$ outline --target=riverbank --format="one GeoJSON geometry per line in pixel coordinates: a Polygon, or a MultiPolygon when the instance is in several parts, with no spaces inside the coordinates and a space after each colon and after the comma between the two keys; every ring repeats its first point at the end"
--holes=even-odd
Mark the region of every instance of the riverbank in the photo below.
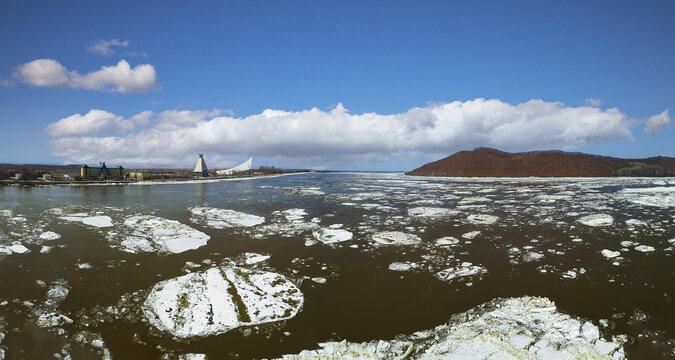
{"type": "Polygon", "coordinates": [[[122,185],[151,185],[166,184],[189,183],[200,183],[230,181],[245,180],[264,178],[270,178],[288,175],[301,174],[309,173],[311,171],[304,171],[302,172],[294,172],[278,174],[270,174],[232,177],[221,176],[213,177],[204,177],[180,179],[168,179],[146,180],[137,181],[137,180],[90,181],[72,181],[50,180],[31,180],[27,181],[5,180],[0,180],[0,185],[9,186],[47,186],[51,185],[72,186],[99,186],[122,185]]]}

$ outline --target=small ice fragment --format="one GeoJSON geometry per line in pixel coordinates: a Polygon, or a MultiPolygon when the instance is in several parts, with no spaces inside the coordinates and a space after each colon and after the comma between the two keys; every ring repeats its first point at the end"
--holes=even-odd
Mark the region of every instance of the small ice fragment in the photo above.
{"type": "Polygon", "coordinates": [[[523,255],[522,260],[525,262],[531,262],[539,260],[545,256],[544,254],[533,252],[527,252],[527,253],[523,255]]]}
{"type": "Polygon", "coordinates": [[[325,244],[331,244],[351,240],[354,235],[350,232],[344,229],[322,228],[312,233],[314,238],[321,242],[325,244]]]}
{"type": "Polygon", "coordinates": [[[490,215],[480,214],[476,214],[478,215],[469,215],[467,218],[468,221],[473,224],[494,224],[498,219],[498,217],[490,215]]]}
{"type": "Polygon", "coordinates": [[[394,262],[389,265],[389,270],[396,271],[408,271],[414,268],[417,268],[418,266],[416,263],[412,262],[394,262]]]}
{"type": "Polygon", "coordinates": [[[605,226],[613,224],[614,220],[612,216],[607,214],[594,214],[579,218],[578,221],[585,225],[590,226],[605,226]]]}
{"type": "Polygon", "coordinates": [[[634,248],[634,249],[641,252],[651,252],[655,251],[655,248],[651,246],[645,245],[639,245],[634,248]]]}
{"type": "Polygon", "coordinates": [[[246,258],[245,262],[247,265],[251,265],[263,262],[267,260],[272,256],[268,255],[265,255],[254,253],[246,253],[244,254],[246,258]]]}
{"type": "Polygon", "coordinates": [[[461,236],[464,238],[470,240],[474,239],[476,236],[480,234],[480,231],[472,231],[470,232],[465,233],[461,236]]]}
{"type": "Polygon", "coordinates": [[[61,235],[57,233],[50,231],[48,231],[41,234],[40,234],[39,238],[43,240],[55,240],[61,238],[61,235]]]}
{"type": "Polygon", "coordinates": [[[454,237],[448,236],[446,237],[440,238],[435,241],[436,245],[441,246],[448,246],[455,245],[459,243],[459,240],[454,237]]]}
{"type": "Polygon", "coordinates": [[[76,263],[77,268],[82,270],[87,269],[91,269],[92,267],[92,265],[88,263],[76,263]]]}
{"type": "Polygon", "coordinates": [[[9,248],[12,252],[20,254],[23,254],[29,252],[30,250],[24,246],[20,244],[16,244],[9,246],[9,248]]]}
{"type": "Polygon", "coordinates": [[[312,280],[312,281],[319,284],[324,284],[328,281],[323,277],[314,277],[310,279],[312,280]]]}
{"type": "Polygon", "coordinates": [[[607,258],[614,258],[620,256],[620,252],[618,251],[614,251],[606,249],[601,250],[601,254],[607,258]]]}
{"type": "Polygon", "coordinates": [[[384,232],[380,232],[372,236],[373,241],[378,244],[383,245],[413,245],[417,244],[421,242],[421,240],[418,236],[411,234],[395,231],[386,231],[384,232]]]}
{"type": "Polygon", "coordinates": [[[68,317],[67,316],[55,313],[48,313],[40,315],[36,322],[38,326],[45,328],[49,327],[53,327],[60,326],[67,324],[72,324],[73,320],[68,317]]]}

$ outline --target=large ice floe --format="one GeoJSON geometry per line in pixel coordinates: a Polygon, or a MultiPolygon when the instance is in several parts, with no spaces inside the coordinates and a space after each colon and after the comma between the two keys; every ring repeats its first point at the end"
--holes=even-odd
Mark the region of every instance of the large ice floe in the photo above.
{"type": "Polygon", "coordinates": [[[463,313],[454,315],[449,322],[433,329],[420,331],[410,335],[401,335],[392,340],[376,340],[369,342],[357,343],[345,341],[320,343],[320,348],[282,356],[283,359],[335,359],[339,358],[358,359],[530,359],[624,359],[623,343],[626,339],[622,336],[607,340],[600,337],[598,328],[593,324],[559,312],[553,302],[545,298],[524,296],[519,298],[496,299],[463,313]]]}
{"type": "Polygon", "coordinates": [[[304,300],[303,295],[293,283],[281,275],[275,273],[236,267],[219,266],[200,272],[192,273],[160,282],[154,286],[145,301],[142,308],[144,315],[151,324],[160,330],[168,332],[177,338],[185,339],[220,334],[239,327],[280,321],[294,317],[301,310],[304,300]]]}
{"type": "Polygon", "coordinates": [[[660,187],[638,188],[630,188],[622,189],[618,194],[619,198],[627,200],[635,204],[640,205],[654,207],[675,207],[675,186],[658,186],[660,187]]]}
{"type": "Polygon", "coordinates": [[[132,253],[145,252],[172,253],[180,253],[186,251],[195,249],[205,245],[211,237],[177,221],[171,220],[149,215],[139,215],[137,216],[131,216],[125,219],[123,226],[117,229],[127,233],[125,237],[118,243],[114,240],[119,238],[119,233],[115,231],[109,232],[106,236],[116,247],[123,251],[132,253]]]}
{"type": "Polygon", "coordinates": [[[488,271],[486,268],[479,266],[473,264],[469,262],[463,262],[460,266],[448,268],[443,270],[436,273],[436,277],[440,280],[448,282],[459,281],[463,281],[468,282],[474,279],[479,279],[483,277],[488,271]]]}
{"type": "Polygon", "coordinates": [[[232,210],[207,207],[192,207],[188,209],[192,215],[190,219],[193,223],[202,224],[212,228],[216,228],[220,229],[234,227],[249,227],[261,224],[265,221],[264,217],[245,213],[232,210]]]}
{"type": "MultiPolygon", "coordinates": [[[[178,253],[199,248],[207,244],[210,236],[189,226],[176,221],[152,215],[144,215],[131,213],[127,210],[108,207],[94,207],[72,206],[72,207],[48,209],[47,213],[57,216],[58,220],[62,221],[79,223],[103,235],[108,242],[109,246],[125,252],[133,253],[152,252],[165,254],[178,253]]],[[[50,233],[49,237],[54,237],[50,233]]]]}

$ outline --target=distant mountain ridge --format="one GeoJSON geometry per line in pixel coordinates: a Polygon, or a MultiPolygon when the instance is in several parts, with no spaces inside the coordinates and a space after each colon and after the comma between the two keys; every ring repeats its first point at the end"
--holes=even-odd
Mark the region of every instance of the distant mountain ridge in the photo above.
{"type": "Polygon", "coordinates": [[[675,158],[662,156],[639,159],[626,159],[574,152],[554,151],[536,151],[516,153],[511,153],[489,148],[477,148],[472,151],[461,151],[445,158],[425,165],[406,173],[407,175],[428,176],[471,177],[598,177],[629,176],[648,177],[675,176],[675,158]]]}

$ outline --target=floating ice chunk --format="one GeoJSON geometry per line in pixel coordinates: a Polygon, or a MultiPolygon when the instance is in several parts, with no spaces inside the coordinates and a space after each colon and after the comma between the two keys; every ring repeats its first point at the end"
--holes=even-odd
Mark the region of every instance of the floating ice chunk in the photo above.
{"type": "Polygon", "coordinates": [[[51,252],[51,251],[53,247],[51,246],[49,246],[43,245],[40,250],[40,253],[47,253],[51,252]]]}
{"type": "Polygon", "coordinates": [[[603,249],[601,252],[602,255],[609,259],[610,258],[614,258],[620,256],[620,252],[618,251],[614,251],[606,249],[603,249]]]}
{"type": "Polygon", "coordinates": [[[66,316],[61,314],[53,313],[49,313],[40,315],[36,322],[38,326],[45,328],[51,327],[62,326],[68,324],[72,324],[73,320],[66,316]]]}
{"type": "Polygon", "coordinates": [[[61,238],[61,235],[55,232],[49,231],[45,232],[43,232],[39,237],[40,239],[49,241],[50,240],[55,240],[61,238]]]}
{"type": "Polygon", "coordinates": [[[531,262],[539,260],[545,256],[544,254],[533,252],[527,252],[527,253],[523,255],[522,260],[525,262],[531,262]]]}
{"type": "Polygon", "coordinates": [[[264,217],[249,214],[232,210],[206,207],[193,207],[188,209],[192,215],[190,220],[195,223],[202,223],[209,227],[221,229],[231,227],[249,227],[261,224],[265,221],[264,217]]]}
{"type": "Polygon", "coordinates": [[[412,262],[394,262],[389,265],[389,270],[396,271],[410,271],[410,270],[418,268],[420,266],[416,263],[412,262]]]}
{"type": "Polygon", "coordinates": [[[417,207],[408,209],[409,216],[414,217],[443,217],[448,216],[455,215],[459,213],[458,211],[444,208],[432,207],[417,207]]]}
{"type": "MultiPolygon", "coordinates": [[[[431,329],[397,337],[390,341],[375,340],[370,342],[356,343],[344,341],[319,344],[320,348],[313,350],[305,350],[296,355],[284,355],[283,359],[402,359],[406,358],[427,359],[597,359],[606,357],[623,358],[622,339],[617,338],[615,342],[605,344],[603,340],[588,340],[582,336],[579,321],[556,311],[556,307],[550,300],[543,298],[522,297],[510,299],[496,299],[466,312],[452,317],[449,323],[431,329]]],[[[590,331],[593,325],[589,323],[586,329],[590,331]]]]}
{"type": "Polygon", "coordinates": [[[577,272],[573,270],[569,270],[565,272],[562,275],[563,278],[572,279],[576,279],[577,277],[577,272]]]}
{"type": "Polygon", "coordinates": [[[475,214],[473,215],[469,215],[467,218],[468,221],[473,224],[494,224],[498,219],[498,217],[491,215],[479,214],[475,214]]]}
{"type": "Polygon", "coordinates": [[[635,227],[640,226],[646,226],[649,224],[645,221],[634,219],[629,219],[625,221],[625,225],[635,227]]]}
{"type": "Polygon", "coordinates": [[[467,279],[480,278],[488,272],[486,268],[480,266],[474,265],[468,262],[464,262],[461,266],[457,267],[452,267],[441,271],[436,273],[436,277],[440,280],[450,282],[461,279],[463,280],[467,279]]]}
{"type": "Polygon", "coordinates": [[[19,244],[13,244],[15,245],[11,245],[8,247],[13,253],[24,254],[30,251],[30,250],[23,245],[19,244]]]}
{"type": "MultiPolygon", "coordinates": [[[[196,249],[206,244],[210,237],[202,232],[176,221],[148,215],[137,215],[128,217],[124,222],[124,226],[123,233],[132,233],[122,240],[118,246],[122,251],[133,253],[144,252],[175,253],[179,253],[190,250],[196,249]]],[[[110,239],[115,239],[121,235],[116,232],[109,232],[107,236],[110,239]]]]}
{"type": "Polygon", "coordinates": [[[581,332],[584,338],[585,339],[589,342],[594,342],[599,339],[600,334],[598,328],[591,323],[589,322],[585,322],[581,328],[581,332]]]}
{"type": "Polygon", "coordinates": [[[621,246],[626,248],[632,246],[637,244],[631,241],[621,241],[620,244],[621,246]]]}
{"type": "Polygon", "coordinates": [[[8,209],[0,209],[0,216],[7,217],[12,217],[13,215],[13,214],[12,210],[8,209]]]}
{"type": "Polygon", "coordinates": [[[590,226],[605,226],[613,224],[614,220],[612,216],[607,214],[594,214],[579,218],[578,221],[585,225],[590,226]]]}
{"type": "Polygon", "coordinates": [[[74,222],[79,222],[91,226],[99,228],[108,227],[112,227],[113,225],[112,219],[108,216],[103,215],[97,216],[88,216],[88,214],[71,214],[68,216],[62,216],[58,219],[74,222]]]}
{"type": "Polygon", "coordinates": [[[323,277],[315,277],[311,278],[312,281],[319,284],[325,284],[327,281],[328,280],[323,277]]]}
{"type": "Polygon", "coordinates": [[[267,260],[272,256],[268,255],[265,255],[254,253],[245,253],[244,255],[246,259],[245,258],[245,262],[247,265],[251,265],[263,262],[267,260]]]}
{"type": "Polygon", "coordinates": [[[321,228],[313,233],[314,238],[320,241],[325,244],[331,244],[350,240],[354,235],[350,232],[343,229],[325,228],[321,228]]]}
{"type": "Polygon", "coordinates": [[[372,235],[372,238],[375,243],[381,245],[413,245],[418,244],[422,241],[417,235],[405,233],[397,231],[384,231],[372,235]]]}
{"type": "Polygon", "coordinates": [[[651,252],[655,251],[655,248],[651,246],[645,245],[639,245],[634,248],[634,249],[641,252],[651,252]]]}
{"type": "Polygon", "coordinates": [[[92,265],[88,263],[77,263],[75,264],[77,268],[82,270],[91,269],[92,267],[92,265]]]}
{"type": "Polygon", "coordinates": [[[634,188],[630,188],[622,189],[619,194],[619,198],[622,198],[639,205],[658,207],[675,207],[675,186],[668,186],[666,187],[634,188]]]}
{"type": "Polygon", "coordinates": [[[142,307],[143,312],[150,324],[163,331],[167,331],[176,337],[182,339],[220,334],[241,326],[247,326],[283,320],[294,317],[302,307],[304,299],[299,289],[291,282],[279,274],[233,267],[215,267],[202,272],[192,273],[160,282],[153,287],[142,307]]]}
{"type": "Polygon", "coordinates": [[[459,243],[459,240],[454,237],[448,236],[446,237],[440,238],[435,241],[435,244],[439,246],[450,246],[455,245],[459,243]]]}
{"type": "Polygon", "coordinates": [[[462,234],[462,238],[469,240],[471,240],[475,238],[476,236],[480,234],[480,231],[473,231],[469,232],[462,234]]]}

